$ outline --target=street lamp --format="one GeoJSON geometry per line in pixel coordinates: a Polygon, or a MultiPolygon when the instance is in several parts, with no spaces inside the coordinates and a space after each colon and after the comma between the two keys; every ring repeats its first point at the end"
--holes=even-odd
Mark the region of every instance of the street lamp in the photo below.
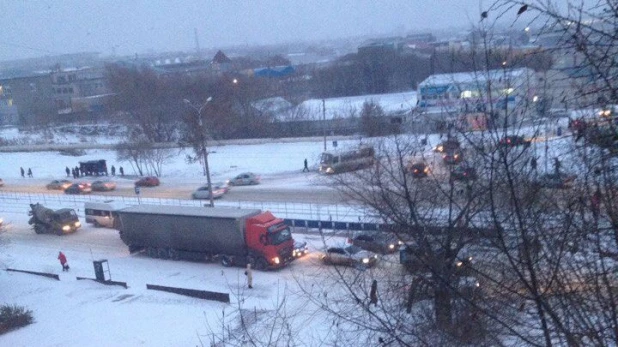
{"type": "Polygon", "coordinates": [[[202,157],[204,168],[205,173],[207,177],[207,182],[209,194],[210,207],[214,207],[214,203],[212,187],[211,179],[209,170],[208,159],[208,154],[206,142],[206,139],[204,135],[204,125],[202,119],[202,112],[204,108],[212,99],[212,97],[208,97],[204,103],[199,108],[194,105],[187,99],[182,100],[184,103],[192,108],[197,112],[200,135],[199,140],[200,149],[199,154],[202,157]]]}

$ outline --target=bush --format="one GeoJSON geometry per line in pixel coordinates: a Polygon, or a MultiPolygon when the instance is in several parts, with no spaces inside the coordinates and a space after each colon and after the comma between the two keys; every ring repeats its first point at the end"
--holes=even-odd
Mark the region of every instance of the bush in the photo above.
{"type": "Polygon", "coordinates": [[[4,305],[0,307],[0,334],[3,334],[14,329],[28,325],[34,322],[32,311],[19,306],[13,305],[4,305]]]}

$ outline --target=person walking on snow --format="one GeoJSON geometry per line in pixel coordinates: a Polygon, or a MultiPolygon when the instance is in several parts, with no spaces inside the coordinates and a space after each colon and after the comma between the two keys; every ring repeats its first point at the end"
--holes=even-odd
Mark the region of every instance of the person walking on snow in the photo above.
{"type": "Polygon", "coordinates": [[[309,172],[308,163],[307,159],[305,157],[304,161],[304,165],[303,172],[309,172]]]}
{"type": "Polygon", "coordinates": [[[65,255],[60,251],[58,257],[58,261],[59,259],[63,271],[69,271],[69,266],[65,255]]]}
{"type": "Polygon", "coordinates": [[[21,177],[24,178],[25,178],[25,171],[22,166],[21,168],[20,166],[21,177]]]}
{"type": "Polygon", "coordinates": [[[33,177],[33,174],[31,168],[29,168],[28,171],[28,177],[31,178],[33,177]]]}
{"type": "Polygon", "coordinates": [[[246,271],[245,269],[245,274],[247,278],[247,284],[249,289],[252,289],[252,278],[253,280],[251,264],[247,264],[246,271]]]}
{"type": "Polygon", "coordinates": [[[70,171],[68,167],[66,167],[65,170],[67,177],[70,177],[70,171]]]}
{"type": "Polygon", "coordinates": [[[121,176],[124,176],[124,171],[122,166],[119,167],[119,172],[121,176]]]}
{"type": "Polygon", "coordinates": [[[116,170],[114,165],[112,165],[111,168],[111,172],[112,176],[116,176],[115,175],[116,170]]]}

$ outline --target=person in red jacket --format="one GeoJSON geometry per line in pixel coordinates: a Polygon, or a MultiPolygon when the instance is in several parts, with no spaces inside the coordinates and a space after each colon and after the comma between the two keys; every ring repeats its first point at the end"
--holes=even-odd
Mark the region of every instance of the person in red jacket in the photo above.
{"type": "Polygon", "coordinates": [[[67,262],[66,256],[60,251],[58,257],[58,261],[59,259],[61,266],[62,264],[63,271],[69,271],[69,266],[67,262]]]}

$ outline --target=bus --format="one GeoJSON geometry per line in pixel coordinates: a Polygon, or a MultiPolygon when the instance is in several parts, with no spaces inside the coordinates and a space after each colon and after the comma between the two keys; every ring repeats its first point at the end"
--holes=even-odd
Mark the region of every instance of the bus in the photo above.
{"type": "Polygon", "coordinates": [[[369,167],[373,165],[375,158],[375,152],[373,147],[369,146],[364,146],[356,149],[344,151],[340,151],[324,152],[321,154],[319,170],[320,173],[331,174],[335,174],[344,172],[357,170],[369,167]]]}

